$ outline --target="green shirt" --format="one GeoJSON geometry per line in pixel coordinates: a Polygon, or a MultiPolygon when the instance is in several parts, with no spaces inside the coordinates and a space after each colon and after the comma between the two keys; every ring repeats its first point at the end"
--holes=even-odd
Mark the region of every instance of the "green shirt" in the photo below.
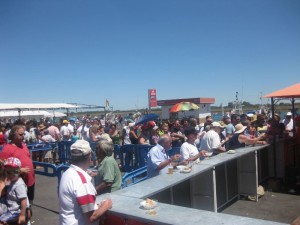
{"type": "Polygon", "coordinates": [[[112,183],[111,192],[118,190],[121,188],[121,181],[122,183],[121,173],[118,165],[113,156],[106,156],[99,165],[97,178],[98,184],[99,184],[103,183],[101,182],[112,183]]]}

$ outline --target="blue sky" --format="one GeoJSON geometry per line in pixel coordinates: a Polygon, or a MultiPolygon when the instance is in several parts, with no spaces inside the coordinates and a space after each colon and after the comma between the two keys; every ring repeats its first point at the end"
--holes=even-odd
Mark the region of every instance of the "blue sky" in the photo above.
{"type": "Polygon", "coordinates": [[[217,106],[235,100],[235,93],[239,91],[239,99],[253,103],[260,103],[259,96],[300,82],[300,1],[296,0],[163,0],[87,0],[41,0],[29,1],[1,0],[0,5],[0,55],[1,103],[51,103],[72,102],[99,105],[104,105],[107,98],[115,110],[145,108],[148,104],[148,89],[153,88],[157,90],[158,100],[199,97],[215,97],[217,106]]]}

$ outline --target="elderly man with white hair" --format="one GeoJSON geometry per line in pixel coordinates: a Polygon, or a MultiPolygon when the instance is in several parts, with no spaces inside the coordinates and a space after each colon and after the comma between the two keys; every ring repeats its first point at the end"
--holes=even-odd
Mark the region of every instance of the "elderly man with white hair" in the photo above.
{"type": "Polygon", "coordinates": [[[112,207],[112,202],[109,198],[101,202],[98,206],[96,202],[96,197],[97,193],[95,188],[91,180],[93,179],[87,174],[86,170],[90,167],[91,155],[92,150],[88,142],[84,140],[78,140],[73,144],[71,146],[71,159],[72,163],[69,169],[65,172],[64,172],[60,182],[59,191],[60,214],[59,219],[59,225],[78,225],[99,224],[99,219],[106,211],[112,207]]]}

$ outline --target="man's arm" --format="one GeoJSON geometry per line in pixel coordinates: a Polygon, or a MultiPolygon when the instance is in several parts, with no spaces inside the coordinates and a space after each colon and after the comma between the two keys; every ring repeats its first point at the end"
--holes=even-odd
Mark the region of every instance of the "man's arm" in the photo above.
{"type": "Polygon", "coordinates": [[[108,182],[103,182],[101,183],[97,186],[95,187],[97,192],[97,194],[101,193],[101,191],[111,187],[112,185],[112,183],[108,182]]]}
{"type": "Polygon", "coordinates": [[[102,201],[98,208],[95,210],[84,214],[88,217],[88,221],[91,223],[92,223],[100,219],[100,218],[106,211],[112,207],[112,203],[111,199],[107,199],[103,201],[102,201]]]}
{"type": "Polygon", "coordinates": [[[158,165],[156,169],[159,170],[160,170],[164,168],[170,164],[172,164],[174,167],[173,162],[173,161],[178,160],[179,160],[181,156],[180,154],[177,154],[171,157],[167,160],[162,162],[158,165]]]}

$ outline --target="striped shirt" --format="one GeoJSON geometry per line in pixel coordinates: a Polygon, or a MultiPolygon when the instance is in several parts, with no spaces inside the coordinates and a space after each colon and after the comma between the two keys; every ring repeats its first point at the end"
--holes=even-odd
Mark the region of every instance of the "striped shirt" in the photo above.
{"type": "MultiPolygon", "coordinates": [[[[97,208],[96,201],[96,191],[91,181],[91,177],[83,170],[75,165],[71,165],[69,169],[65,172],[64,172],[60,182],[59,191],[60,215],[60,225],[79,225],[90,224],[87,218],[84,214],[88,212],[93,211],[97,208]]],[[[99,221],[94,222],[93,224],[99,224],[99,221]]]]}

